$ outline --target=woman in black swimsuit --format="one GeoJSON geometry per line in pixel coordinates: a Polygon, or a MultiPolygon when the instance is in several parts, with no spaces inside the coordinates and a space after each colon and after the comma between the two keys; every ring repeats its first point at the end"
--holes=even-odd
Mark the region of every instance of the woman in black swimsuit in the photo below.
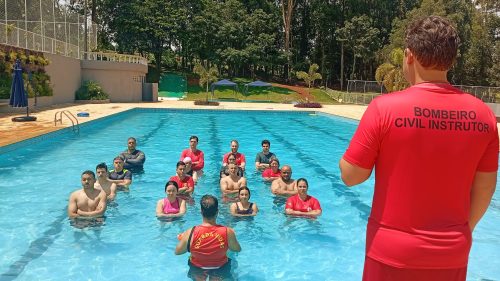
{"type": "Polygon", "coordinates": [[[231,214],[234,216],[254,216],[258,213],[258,208],[256,203],[251,203],[249,202],[250,196],[250,191],[247,186],[242,186],[244,187],[239,188],[238,199],[239,197],[239,202],[232,203],[231,207],[230,208],[231,214]]]}

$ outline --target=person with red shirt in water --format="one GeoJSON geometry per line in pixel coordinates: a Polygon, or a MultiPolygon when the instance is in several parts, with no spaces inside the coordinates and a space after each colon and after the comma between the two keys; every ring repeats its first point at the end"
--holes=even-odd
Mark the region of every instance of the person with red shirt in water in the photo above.
{"type": "Polygon", "coordinates": [[[347,150],[340,162],[341,178],[348,187],[364,182],[375,167],[375,184],[372,208],[368,222],[366,240],[366,251],[363,280],[406,281],[418,280],[433,281],[466,280],[468,257],[472,242],[472,232],[488,207],[496,186],[499,142],[495,115],[482,101],[453,87],[447,80],[447,73],[456,58],[459,40],[456,30],[447,19],[435,15],[411,22],[406,31],[403,65],[404,76],[411,86],[405,90],[377,97],[370,103],[363,116],[347,150]]]}
{"type": "Polygon", "coordinates": [[[307,194],[308,190],[308,181],[304,178],[299,178],[296,182],[298,190],[297,194],[288,198],[286,203],[285,212],[287,215],[298,216],[317,217],[322,214],[322,210],[319,201],[315,198],[307,194]]]}
{"type": "Polygon", "coordinates": [[[232,140],[231,143],[231,151],[227,153],[223,156],[223,165],[224,167],[228,165],[228,159],[229,155],[234,154],[235,154],[236,158],[236,165],[242,169],[244,172],[246,163],[245,155],[241,153],[238,152],[239,144],[237,140],[232,140]]]}
{"type": "Polygon", "coordinates": [[[188,277],[194,280],[205,280],[209,277],[209,280],[233,280],[231,273],[231,261],[227,256],[227,250],[237,252],[241,251],[241,247],[237,240],[236,235],[233,229],[216,223],[216,219],[218,214],[218,202],[217,198],[211,195],[204,195],[200,200],[202,219],[202,224],[191,228],[179,235],[179,241],[175,250],[175,255],[180,255],[190,251],[191,254],[188,261],[189,268],[188,277]]]}
{"type": "Polygon", "coordinates": [[[262,174],[263,179],[268,182],[271,182],[275,180],[276,179],[280,178],[281,174],[281,170],[279,168],[279,160],[276,158],[272,158],[270,161],[269,165],[270,167],[264,170],[262,174]]]}
{"type": "Polygon", "coordinates": [[[191,196],[194,190],[194,183],[193,179],[189,176],[185,174],[185,169],[186,165],[183,161],[179,161],[176,165],[176,175],[172,177],[168,180],[176,182],[179,188],[178,189],[178,193],[181,197],[183,195],[186,196],[191,196]]]}
{"type": "Polygon", "coordinates": [[[183,150],[180,157],[180,161],[183,161],[188,156],[191,160],[192,165],[191,168],[193,172],[193,179],[196,183],[203,174],[204,162],[204,154],[201,150],[197,149],[198,141],[198,137],[196,136],[191,136],[189,140],[189,145],[191,146],[187,149],[183,150]]]}

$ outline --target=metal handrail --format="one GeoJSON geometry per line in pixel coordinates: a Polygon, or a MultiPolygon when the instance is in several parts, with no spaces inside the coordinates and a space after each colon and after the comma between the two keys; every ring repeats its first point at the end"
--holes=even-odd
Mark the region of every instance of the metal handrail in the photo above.
{"type": "Polygon", "coordinates": [[[124,62],[137,64],[148,65],[148,60],[145,58],[141,56],[115,53],[97,52],[88,52],[87,51],[86,56],[83,57],[87,60],[103,61],[120,62],[124,62]]]}
{"type": "Polygon", "coordinates": [[[66,110],[61,110],[63,111],[57,111],[54,116],[54,126],[58,126],[57,125],[58,120],[62,126],[62,118],[63,114],[71,121],[72,125],[72,131],[77,134],[81,133],[80,132],[79,122],[78,120],[70,111],[66,110]],[[57,117],[59,113],[59,118],[57,118],[57,117]],[[75,124],[76,121],[76,126],[75,124]]]}

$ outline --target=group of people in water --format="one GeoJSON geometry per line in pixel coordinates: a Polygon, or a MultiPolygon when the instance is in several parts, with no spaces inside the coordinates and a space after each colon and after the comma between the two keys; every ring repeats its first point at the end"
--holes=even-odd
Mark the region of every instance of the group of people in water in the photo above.
{"type": "MultiPolygon", "coordinates": [[[[81,176],[82,189],[73,192],[70,196],[68,206],[68,217],[73,218],[98,218],[103,216],[109,201],[114,200],[118,190],[127,190],[131,184],[133,171],[142,171],[146,158],[144,152],[136,149],[137,141],[131,136],[127,141],[127,149],[113,159],[113,170],[108,171],[106,163],[97,164],[95,172],[88,170],[83,172],[81,176]]],[[[218,198],[207,194],[202,197],[200,204],[203,221],[201,225],[188,230],[178,236],[179,242],[175,252],[179,254],[191,251],[189,277],[212,276],[227,273],[227,250],[239,251],[241,248],[236,239],[236,235],[232,229],[215,223],[218,212],[218,198]],[[218,259],[213,256],[214,252],[220,253],[218,259]]],[[[262,140],[262,152],[257,153],[255,160],[255,170],[262,172],[263,181],[271,183],[271,191],[274,195],[286,198],[285,214],[293,216],[302,216],[313,218],[320,216],[322,211],[319,201],[308,194],[308,182],[304,177],[297,180],[292,179],[292,168],[288,165],[280,166],[280,162],[274,153],[270,152],[270,141],[262,140]]],[[[184,216],[189,203],[193,204],[193,196],[196,184],[203,175],[203,169],[205,164],[203,151],[198,149],[198,136],[190,136],[188,148],[182,151],[180,158],[176,165],[176,173],[167,182],[164,187],[165,197],[156,202],[156,216],[160,218],[172,218],[184,216]]],[[[255,216],[259,211],[257,203],[250,202],[251,192],[244,174],[247,162],[244,154],[238,152],[239,144],[237,140],[232,140],[230,151],[223,155],[222,165],[219,175],[222,200],[231,204],[229,209],[232,216],[255,216]]]]}
{"type": "MultiPolygon", "coordinates": [[[[68,206],[68,214],[71,218],[82,217],[98,217],[103,215],[106,208],[106,201],[114,200],[118,190],[127,189],[132,182],[132,171],[142,171],[146,157],[144,153],[136,148],[137,142],[135,138],[130,137],[127,142],[127,150],[114,158],[113,163],[114,169],[110,171],[105,163],[97,164],[95,173],[89,170],[82,173],[81,177],[82,189],[76,191],[71,194],[68,206]]],[[[271,190],[274,195],[288,197],[285,210],[286,214],[292,215],[314,217],[321,215],[321,208],[318,200],[308,195],[308,181],[304,178],[296,180],[292,179],[292,169],[288,164],[280,168],[279,160],[274,153],[270,152],[270,143],[267,139],[261,142],[262,151],[256,154],[255,165],[256,170],[261,171],[263,180],[271,183],[271,190]]],[[[192,197],[196,183],[203,176],[204,160],[204,153],[197,148],[198,142],[198,136],[191,136],[189,140],[189,148],[182,151],[180,158],[176,165],[176,174],[169,179],[165,185],[165,198],[158,200],[156,208],[156,217],[178,217],[184,215],[186,211],[186,202],[192,202],[192,197]]],[[[219,175],[220,179],[220,190],[224,202],[231,202],[230,211],[233,216],[255,216],[258,212],[258,205],[249,201],[251,193],[244,175],[246,167],[246,159],[244,154],[238,152],[239,144],[237,140],[231,140],[231,151],[224,154],[219,175]]]]}

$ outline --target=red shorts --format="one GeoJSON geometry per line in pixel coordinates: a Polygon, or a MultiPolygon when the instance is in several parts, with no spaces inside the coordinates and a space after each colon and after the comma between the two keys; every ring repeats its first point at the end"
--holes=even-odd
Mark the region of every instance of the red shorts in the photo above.
{"type": "Polygon", "coordinates": [[[403,281],[401,280],[410,281],[465,281],[466,279],[467,267],[452,269],[416,269],[398,268],[387,265],[366,256],[365,260],[363,276],[363,281],[403,281]]]}

